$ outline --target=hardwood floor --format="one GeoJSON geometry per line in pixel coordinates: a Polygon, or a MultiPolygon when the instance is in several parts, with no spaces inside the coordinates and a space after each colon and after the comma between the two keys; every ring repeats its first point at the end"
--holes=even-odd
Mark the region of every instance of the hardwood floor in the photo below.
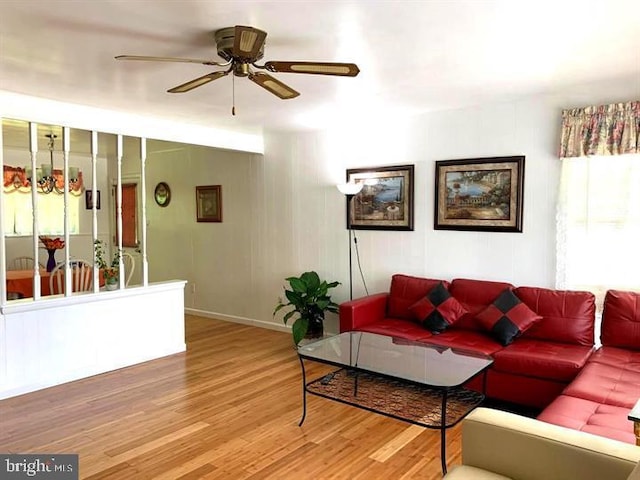
{"type": "MultiPolygon", "coordinates": [[[[80,477],[86,479],[286,479],[441,479],[439,433],[310,395],[306,420],[302,427],[297,426],[301,413],[301,379],[300,368],[289,334],[215,320],[186,316],[187,352],[6,400],[0,401],[0,452],[27,453],[78,453],[80,460],[80,477]]],[[[460,463],[460,429],[458,425],[447,432],[448,465],[460,463]]],[[[311,375],[322,375],[324,367],[320,365],[311,368],[311,375]]]]}

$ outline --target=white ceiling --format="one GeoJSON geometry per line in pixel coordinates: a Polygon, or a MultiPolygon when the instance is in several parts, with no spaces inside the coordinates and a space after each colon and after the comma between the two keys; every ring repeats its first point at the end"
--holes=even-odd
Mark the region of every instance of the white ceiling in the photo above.
{"type": "Polygon", "coordinates": [[[151,116],[208,127],[217,127],[249,133],[260,133],[263,127],[294,129],[319,128],[339,122],[412,114],[437,109],[456,108],[562,88],[571,85],[634,76],[640,81],[640,0],[461,0],[369,1],[149,0],[0,0],[0,90],[151,116]],[[295,74],[272,74],[301,93],[297,99],[281,100],[244,78],[235,78],[236,117],[231,116],[233,79],[230,75],[184,94],[168,94],[165,90],[217,69],[195,64],[115,61],[114,56],[122,54],[186,57],[219,60],[211,32],[233,25],[249,25],[268,31],[264,60],[356,62],[362,71],[355,79],[295,74]]]}

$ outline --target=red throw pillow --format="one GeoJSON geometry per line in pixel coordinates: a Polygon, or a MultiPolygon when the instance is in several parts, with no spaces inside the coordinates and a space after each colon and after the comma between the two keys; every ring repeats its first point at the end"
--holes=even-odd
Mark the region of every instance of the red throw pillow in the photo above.
{"type": "Polygon", "coordinates": [[[464,315],[467,311],[448,291],[441,281],[427,293],[427,295],[408,308],[414,314],[416,319],[424,325],[428,329],[434,333],[440,333],[464,315]]]}
{"type": "Polygon", "coordinates": [[[485,309],[475,316],[476,318],[484,328],[490,332],[495,339],[505,346],[510,344],[516,337],[520,335],[543,317],[533,311],[516,296],[511,289],[505,289],[494,302],[485,309]]]}

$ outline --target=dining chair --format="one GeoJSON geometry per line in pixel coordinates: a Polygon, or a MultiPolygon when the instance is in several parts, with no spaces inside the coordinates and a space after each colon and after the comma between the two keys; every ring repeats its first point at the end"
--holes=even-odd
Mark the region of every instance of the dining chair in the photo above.
{"type": "MultiPolygon", "coordinates": [[[[34,257],[25,256],[21,256],[13,259],[10,264],[9,270],[32,270],[34,266],[35,262],[34,257]]],[[[39,264],[41,268],[45,267],[41,264],[39,264]]]]}
{"type": "Polygon", "coordinates": [[[123,252],[122,255],[124,270],[126,277],[125,282],[125,286],[128,286],[133,275],[135,268],[135,261],[134,256],[127,252],[123,252]]]}
{"type": "MultiPolygon", "coordinates": [[[[93,291],[93,267],[89,262],[79,259],[74,259],[69,262],[72,278],[72,292],[93,291]]],[[[59,263],[51,273],[49,280],[50,291],[52,295],[64,293],[64,287],[65,263],[59,263]]]]}

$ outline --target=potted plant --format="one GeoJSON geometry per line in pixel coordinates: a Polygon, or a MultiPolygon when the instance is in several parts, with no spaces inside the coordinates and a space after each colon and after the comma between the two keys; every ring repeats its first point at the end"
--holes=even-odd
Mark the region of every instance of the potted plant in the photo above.
{"type": "Polygon", "coordinates": [[[331,300],[328,290],[337,286],[339,282],[331,282],[321,281],[316,271],[304,272],[300,277],[289,277],[285,279],[290,284],[290,289],[285,288],[286,303],[280,298],[273,313],[274,317],[282,308],[293,307],[283,318],[285,325],[294,315],[298,315],[292,326],[293,339],[296,347],[303,338],[315,338],[323,336],[323,324],[325,312],[328,311],[338,313],[338,305],[331,300]]]}
{"type": "Polygon", "coordinates": [[[120,253],[117,248],[110,263],[105,260],[106,252],[104,242],[100,240],[95,240],[94,245],[96,263],[100,270],[102,270],[105,281],[105,286],[107,290],[114,290],[118,288],[120,257],[120,253]]]}

